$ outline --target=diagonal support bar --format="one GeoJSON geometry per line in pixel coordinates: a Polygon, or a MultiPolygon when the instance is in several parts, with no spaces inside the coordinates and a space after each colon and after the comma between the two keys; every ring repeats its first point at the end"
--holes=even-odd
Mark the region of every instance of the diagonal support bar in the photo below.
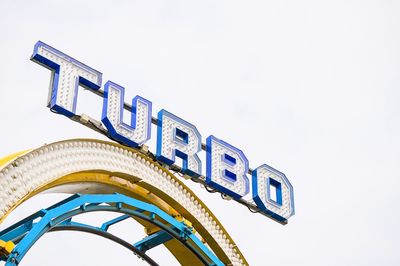
{"type": "Polygon", "coordinates": [[[6,233],[2,234],[0,234],[2,240],[6,242],[8,241],[12,241],[15,243],[19,242],[20,239],[30,231],[33,226],[33,224],[32,220],[31,220],[24,223],[10,231],[6,233]]]}
{"type": "Polygon", "coordinates": [[[166,242],[167,242],[173,238],[172,236],[171,236],[166,232],[162,230],[149,236],[134,244],[135,247],[144,252],[166,242]]]}
{"type": "Polygon", "coordinates": [[[115,224],[127,219],[131,217],[130,215],[123,215],[121,216],[120,216],[116,218],[106,222],[101,226],[101,230],[106,231],[108,231],[109,227],[115,224]]]}

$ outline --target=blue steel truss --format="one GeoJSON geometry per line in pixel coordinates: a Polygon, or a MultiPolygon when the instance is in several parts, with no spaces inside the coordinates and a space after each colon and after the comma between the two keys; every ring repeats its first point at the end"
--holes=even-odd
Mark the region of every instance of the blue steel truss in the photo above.
{"type": "Polygon", "coordinates": [[[150,249],[173,239],[177,239],[185,246],[205,265],[224,265],[214,253],[202,243],[202,241],[193,233],[193,229],[182,222],[178,221],[154,205],[137,200],[124,195],[115,193],[115,194],[92,195],[87,193],[86,195],[76,194],[48,208],[39,211],[0,232],[0,239],[4,241],[14,241],[15,247],[8,256],[0,257],[0,260],[6,261],[6,266],[14,266],[18,265],[29,250],[41,236],[50,231],[75,230],[95,234],[111,240],[129,249],[151,265],[159,265],[144,253],[150,249]],[[135,217],[150,222],[161,229],[157,232],[150,235],[134,244],[129,243],[108,232],[109,227],[131,217],[135,217]],[[122,213],[123,215],[109,221],[105,222],[99,227],[72,221],[73,217],[80,214],[99,211],[105,211],[122,213]]]}

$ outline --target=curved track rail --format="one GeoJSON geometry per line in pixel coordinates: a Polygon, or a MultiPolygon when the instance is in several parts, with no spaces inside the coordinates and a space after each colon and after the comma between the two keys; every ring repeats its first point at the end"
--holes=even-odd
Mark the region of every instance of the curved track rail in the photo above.
{"type": "Polygon", "coordinates": [[[18,265],[27,252],[35,243],[42,236],[48,231],[71,230],[83,231],[96,234],[116,241],[127,246],[139,256],[145,259],[151,265],[157,265],[151,258],[146,255],[144,250],[146,250],[171,239],[172,237],[178,240],[200,260],[203,265],[215,265],[220,266],[224,265],[196,236],[193,232],[193,228],[188,227],[185,223],[179,222],[155,206],[120,194],[98,195],[81,195],[77,194],[46,209],[40,211],[26,218],[12,226],[0,232],[0,238],[4,241],[12,241],[17,244],[11,253],[7,258],[6,266],[13,266],[18,265]],[[108,227],[129,217],[134,217],[142,219],[151,223],[163,230],[155,236],[150,236],[136,244],[131,245],[124,243],[118,238],[113,236],[107,232],[108,227]],[[99,211],[108,211],[122,213],[125,215],[104,223],[101,227],[97,227],[79,223],[72,222],[72,217],[83,213],[96,212],[99,211]],[[40,218],[38,222],[34,223],[32,222],[38,218],[40,218]]]}

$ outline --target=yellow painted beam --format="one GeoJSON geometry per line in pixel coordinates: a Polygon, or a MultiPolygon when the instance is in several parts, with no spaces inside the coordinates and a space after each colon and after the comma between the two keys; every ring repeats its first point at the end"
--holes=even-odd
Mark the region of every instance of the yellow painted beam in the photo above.
{"type": "Polygon", "coordinates": [[[0,240],[0,257],[4,256],[8,256],[11,253],[15,246],[15,244],[11,241],[6,242],[2,240],[0,240]]]}
{"type": "Polygon", "coordinates": [[[1,158],[0,159],[0,169],[7,164],[7,163],[12,161],[25,154],[31,150],[25,150],[23,151],[14,153],[5,157],[1,158]]]}

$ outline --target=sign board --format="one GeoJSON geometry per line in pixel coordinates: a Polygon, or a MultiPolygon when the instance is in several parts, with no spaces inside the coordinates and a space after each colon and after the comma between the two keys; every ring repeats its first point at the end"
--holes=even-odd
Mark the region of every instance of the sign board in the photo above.
{"type": "Polygon", "coordinates": [[[140,149],[146,149],[145,145],[152,137],[151,123],[156,124],[157,128],[156,136],[157,140],[155,159],[164,165],[178,170],[194,181],[203,183],[207,188],[221,193],[224,198],[233,199],[281,223],[285,224],[295,211],[294,205],[293,188],[287,177],[282,173],[266,164],[260,166],[250,171],[249,161],[242,150],[218,137],[211,135],[205,138],[205,144],[202,143],[203,138],[196,126],[185,120],[163,109],[158,111],[156,118],[152,116],[152,102],[140,96],[133,97],[131,107],[124,102],[124,96],[125,88],[116,82],[108,81],[104,84],[104,90],[102,90],[102,73],[86,65],[58,50],[40,41],[34,47],[32,60],[52,71],[48,106],[52,111],[85,124],[105,134],[110,138],[129,147],[140,149]],[[103,105],[101,123],[86,115],[79,116],[76,112],[79,85],[103,97],[103,105]],[[123,121],[124,108],[130,110],[132,123],[128,124],[123,121]],[[198,156],[203,149],[206,153],[206,159],[203,163],[198,156]],[[183,161],[181,166],[175,165],[177,156],[183,161]],[[243,199],[251,193],[252,202],[243,199]],[[206,171],[205,177],[201,170],[204,162],[206,171]]]}

